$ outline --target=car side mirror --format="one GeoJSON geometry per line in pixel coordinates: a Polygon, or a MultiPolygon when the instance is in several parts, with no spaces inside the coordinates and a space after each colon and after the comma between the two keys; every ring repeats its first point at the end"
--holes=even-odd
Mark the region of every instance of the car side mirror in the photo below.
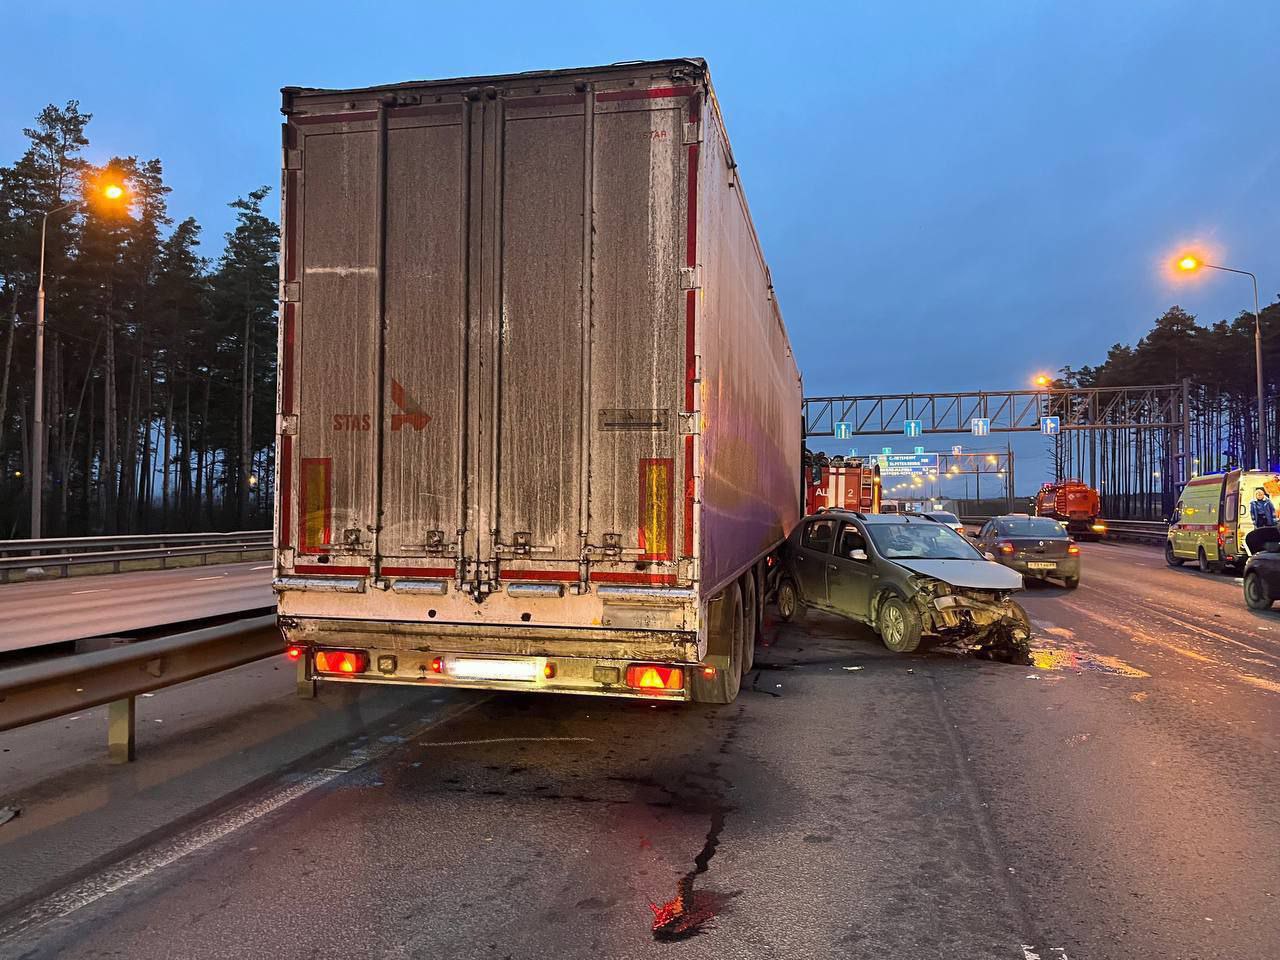
{"type": "Polygon", "coordinates": [[[996,557],[991,552],[985,552],[984,555],[985,559],[989,561],[995,561],[996,557]]]}
{"type": "Polygon", "coordinates": [[[865,561],[869,558],[865,550],[861,549],[853,549],[848,554],[849,558],[854,560],[865,561]]]}

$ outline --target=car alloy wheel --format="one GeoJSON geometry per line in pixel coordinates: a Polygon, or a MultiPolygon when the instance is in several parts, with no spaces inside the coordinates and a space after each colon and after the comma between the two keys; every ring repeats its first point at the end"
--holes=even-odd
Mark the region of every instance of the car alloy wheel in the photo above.
{"type": "Polygon", "coordinates": [[[893,647],[900,646],[905,630],[905,624],[900,610],[895,606],[890,606],[885,611],[882,627],[882,634],[887,646],[893,647]]]}

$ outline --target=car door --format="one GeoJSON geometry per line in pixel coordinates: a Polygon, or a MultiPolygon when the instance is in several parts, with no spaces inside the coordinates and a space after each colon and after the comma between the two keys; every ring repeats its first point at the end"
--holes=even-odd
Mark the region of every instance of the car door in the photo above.
{"type": "Polygon", "coordinates": [[[795,567],[799,590],[804,601],[809,605],[825,608],[828,604],[827,581],[827,569],[832,553],[838,521],[833,518],[819,518],[807,522],[802,533],[799,547],[795,554],[795,567]]]}
{"type": "Polygon", "coordinates": [[[865,622],[869,616],[869,604],[874,573],[874,566],[864,532],[854,522],[845,522],[841,526],[837,542],[837,548],[827,564],[827,579],[828,603],[833,612],[865,622]],[[856,551],[861,551],[861,559],[856,559],[851,556],[856,551]]]}
{"type": "Polygon", "coordinates": [[[979,551],[985,553],[991,552],[991,540],[994,524],[991,520],[982,526],[976,539],[976,546],[979,551]]]}

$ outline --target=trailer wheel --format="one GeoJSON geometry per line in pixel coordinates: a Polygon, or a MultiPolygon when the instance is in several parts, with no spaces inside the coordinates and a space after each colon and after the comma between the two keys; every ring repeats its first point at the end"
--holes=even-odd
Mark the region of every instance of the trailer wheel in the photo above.
{"type": "Polygon", "coordinates": [[[727,647],[729,666],[725,668],[716,667],[713,677],[707,678],[701,669],[695,669],[690,688],[692,699],[696,702],[718,704],[728,704],[733,702],[739,692],[743,670],[743,645],[745,630],[741,589],[736,582],[725,590],[720,606],[720,615],[717,619],[717,632],[722,634],[714,645],[718,648],[727,647]]]}
{"type": "Polygon", "coordinates": [[[754,570],[750,570],[742,577],[743,611],[744,628],[743,635],[743,660],[741,672],[744,676],[753,668],[755,647],[758,636],[759,613],[757,601],[758,595],[754,570]]]}

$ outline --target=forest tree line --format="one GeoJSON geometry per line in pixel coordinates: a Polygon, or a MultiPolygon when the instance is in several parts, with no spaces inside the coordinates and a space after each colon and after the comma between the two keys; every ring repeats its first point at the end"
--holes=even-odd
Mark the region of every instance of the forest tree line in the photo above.
{"type": "Polygon", "coordinates": [[[0,170],[0,539],[29,536],[34,385],[35,322],[41,225],[45,213],[73,205],[48,217],[45,256],[46,325],[44,370],[45,472],[43,536],[262,528],[270,525],[275,396],[278,224],[265,210],[272,192],[263,186],[231,202],[236,222],[216,260],[201,255],[201,227],[193,217],[174,224],[167,212],[168,187],[160,160],[117,156],[96,169],[84,159],[90,115],[75,101],[46,107],[24,133],[28,142],[21,156],[0,170]],[[109,181],[126,187],[124,203],[99,203],[92,185],[109,181]]]}
{"type": "MultiPolygon", "coordinates": [[[[1190,431],[1189,464],[1179,461],[1179,440],[1170,430],[1099,430],[1091,443],[1087,431],[1063,433],[1051,447],[1057,477],[1080,477],[1100,489],[1104,515],[1120,518],[1158,519],[1168,514],[1184,477],[1242,467],[1251,468],[1255,462],[1258,415],[1254,342],[1255,318],[1252,311],[1243,311],[1233,318],[1205,324],[1176,304],[1155,320],[1152,329],[1133,346],[1115,343],[1098,366],[1063,367],[1056,385],[1075,387],[1116,387],[1188,383],[1190,431]]],[[[1280,424],[1277,419],[1277,392],[1280,385],[1280,303],[1272,303],[1261,309],[1265,409],[1262,413],[1270,468],[1280,463],[1280,424]]]]}

